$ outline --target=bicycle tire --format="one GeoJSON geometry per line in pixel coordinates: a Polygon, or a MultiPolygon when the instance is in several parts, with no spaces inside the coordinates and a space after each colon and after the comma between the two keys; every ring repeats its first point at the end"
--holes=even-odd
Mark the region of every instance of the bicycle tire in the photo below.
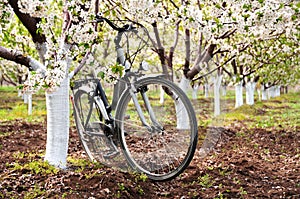
{"type": "MultiPolygon", "coordinates": [[[[147,88],[147,95],[153,111],[159,124],[164,128],[154,133],[146,129],[141,122],[132,102],[129,88],[122,94],[116,108],[116,123],[119,129],[119,135],[121,148],[130,167],[135,170],[146,174],[148,178],[157,181],[163,181],[172,179],[182,173],[190,163],[193,158],[197,143],[198,135],[197,126],[197,122],[194,110],[190,101],[184,92],[178,86],[162,77],[145,77],[134,84],[137,91],[142,90],[141,88],[147,88]],[[182,102],[188,121],[184,124],[180,123],[181,118],[176,116],[180,111],[176,112],[174,104],[179,102],[182,102]],[[164,94],[164,104],[159,103],[158,89],[163,87],[165,91],[171,91],[172,95],[164,94]]],[[[141,106],[145,117],[149,124],[152,122],[144,103],[141,106]]],[[[135,92],[141,105],[142,99],[139,92],[135,92]]]]}
{"type": "Polygon", "coordinates": [[[93,161],[105,162],[104,158],[102,157],[105,151],[109,145],[107,137],[104,132],[104,128],[105,122],[97,105],[93,97],[89,93],[84,90],[78,90],[74,96],[74,100],[75,112],[74,110],[75,117],[75,121],[79,138],[86,153],[90,160],[93,161]]]}

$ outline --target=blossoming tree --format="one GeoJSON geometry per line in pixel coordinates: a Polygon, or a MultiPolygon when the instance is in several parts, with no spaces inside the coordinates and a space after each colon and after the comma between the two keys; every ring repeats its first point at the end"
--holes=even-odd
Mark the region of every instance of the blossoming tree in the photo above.
{"type": "Polygon", "coordinates": [[[95,14],[97,1],[88,2],[72,1],[37,1],[33,0],[29,2],[22,0],[2,0],[0,3],[1,30],[0,28],[2,42],[0,48],[0,57],[18,64],[20,64],[35,72],[31,73],[31,77],[23,85],[24,90],[32,91],[44,88],[46,91],[47,117],[47,141],[45,158],[49,163],[62,168],[66,167],[69,125],[69,79],[73,74],[69,74],[69,69],[74,66],[71,61],[76,59],[77,63],[86,58],[85,53],[88,55],[90,44],[96,36],[92,19],[93,15],[95,14]],[[23,26],[23,32],[11,31],[10,27],[15,24],[19,26],[23,26]],[[23,44],[23,49],[13,41],[23,44]]]}

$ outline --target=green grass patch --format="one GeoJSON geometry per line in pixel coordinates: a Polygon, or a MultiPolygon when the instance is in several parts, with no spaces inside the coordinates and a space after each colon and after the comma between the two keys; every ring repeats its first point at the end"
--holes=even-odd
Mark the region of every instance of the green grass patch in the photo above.
{"type": "Polygon", "coordinates": [[[75,170],[75,172],[79,172],[79,173],[86,169],[88,167],[98,168],[102,168],[104,166],[101,163],[97,162],[93,162],[89,160],[85,159],[76,158],[70,157],[68,157],[67,160],[70,165],[72,165],[73,168],[77,168],[75,170]]]}
{"type": "Polygon", "coordinates": [[[17,119],[21,119],[30,122],[37,122],[42,121],[45,119],[46,115],[46,108],[41,105],[36,105],[38,106],[34,107],[34,102],[33,105],[32,113],[30,116],[28,113],[28,104],[18,103],[11,108],[7,109],[0,109],[0,120],[3,121],[11,121],[17,119]]]}
{"type": "Polygon", "coordinates": [[[30,188],[26,194],[25,193],[24,199],[33,199],[43,196],[46,192],[47,191],[43,188],[40,188],[39,185],[35,184],[33,188],[30,188]]]}
{"type": "Polygon", "coordinates": [[[46,112],[45,97],[43,92],[39,92],[35,94],[32,95],[32,113],[30,116],[28,113],[28,104],[23,102],[24,101],[21,96],[18,96],[18,92],[17,88],[13,87],[5,86],[4,87],[0,87],[0,121],[10,121],[18,119],[21,119],[28,122],[36,122],[43,121],[46,117],[46,112]]]}
{"type": "Polygon", "coordinates": [[[253,105],[244,105],[233,110],[223,114],[218,117],[223,118],[226,124],[234,123],[236,121],[247,121],[248,126],[250,127],[269,128],[273,127],[288,128],[295,127],[300,125],[300,102],[299,93],[289,93],[266,101],[258,102],[253,105]]]}
{"type": "Polygon", "coordinates": [[[46,161],[42,160],[35,160],[24,164],[16,162],[14,163],[10,169],[15,171],[19,171],[18,170],[26,173],[41,174],[45,175],[52,174],[57,174],[59,171],[60,170],[51,165],[46,161]]]}

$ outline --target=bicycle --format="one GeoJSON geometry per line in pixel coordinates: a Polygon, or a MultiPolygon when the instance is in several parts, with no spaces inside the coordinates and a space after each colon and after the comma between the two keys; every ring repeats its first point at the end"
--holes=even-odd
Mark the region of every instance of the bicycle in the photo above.
{"type": "MultiPolygon", "coordinates": [[[[144,28],[141,24],[135,23],[119,27],[110,20],[97,14],[96,23],[105,22],[118,33],[114,41],[117,54],[117,62],[125,67],[125,73],[123,77],[118,80],[117,87],[118,89],[114,89],[113,100],[114,108],[109,102],[105,92],[98,78],[85,79],[76,81],[72,88],[73,92],[73,97],[72,102],[74,110],[75,121],[78,133],[83,146],[90,160],[103,162],[117,159],[116,161],[121,160],[124,156],[127,166],[135,171],[144,173],[151,179],[157,181],[164,181],[174,178],[184,171],[193,158],[197,143],[198,136],[196,116],[191,103],[183,91],[176,85],[172,82],[166,79],[163,74],[151,75],[144,75],[143,73],[146,69],[144,63],[140,64],[140,68],[136,71],[132,70],[130,65],[126,64],[126,57],[123,49],[120,43],[123,36],[130,33],[136,34],[138,30],[135,26],[139,26],[144,28]],[[164,97],[164,102],[160,104],[160,98],[158,93],[163,89],[164,97]]],[[[125,166],[122,161],[118,166],[125,166]]]]}

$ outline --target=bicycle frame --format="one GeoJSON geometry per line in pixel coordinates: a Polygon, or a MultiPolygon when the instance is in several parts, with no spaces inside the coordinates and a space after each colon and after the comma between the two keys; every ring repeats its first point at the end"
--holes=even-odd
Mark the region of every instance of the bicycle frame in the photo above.
{"type": "MultiPolygon", "coordinates": [[[[129,88],[129,92],[131,96],[135,107],[140,119],[142,123],[149,131],[153,131],[153,128],[157,130],[162,130],[163,128],[156,119],[156,117],[149,102],[148,97],[145,93],[147,89],[143,90],[137,91],[134,85],[135,79],[132,83],[128,77],[133,75],[133,73],[129,71],[127,71],[122,81],[124,81],[129,88]],[[146,108],[150,116],[151,121],[153,125],[151,125],[147,123],[141,107],[138,101],[136,94],[134,94],[138,92],[140,92],[142,96],[142,98],[146,106],[146,108]]],[[[102,87],[100,81],[98,81],[96,89],[96,94],[94,97],[94,99],[98,106],[107,124],[113,124],[113,120],[114,120],[111,114],[111,107],[108,102],[106,97],[105,92],[102,87]]],[[[165,75],[156,75],[156,77],[162,77],[165,75]]],[[[146,78],[148,76],[143,77],[139,78],[140,79],[146,78]]]]}
{"type": "MultiPolygon", "coordinates": [[[[134,82],[129,81],[132,76],[135,82],[138,77],[141,77],[141,75],[130,71],[131,67],[130,65],[126,63],[126,59],[124,51],[120,44],[122,36],[125,32],[132,31],[136,30],[130,25],[126,25],[122,28],[118,28],[109,20],[105,18],[100,16],[97,20],[98,22],[105,21],[110,25],[113,29],[118,31],[118,33],[114,40],[117,57],[117,62],[124,66],[125,74],[121,81],[124,81],[128,88],[133,101],[141,121],[144,126],[150,131],[152,130],[151,126],[147,123],[135,93],[139,91],[137,91],[134,86],[134,82]]],[[[111,116],[111,107],[108,102],[104,91],[101,85],[98,81],[97,90],[98,90],[94,98],[96,102],[100,109],[103,116],[108,123],[111,124],[113,119],[111,116]]],[[[155,129],[162,129],[161,125],[157,121],[153,111],[151,107],[147,96],[144,91],[141,91],[143,100],[149,113],[150,117],[155,129]]],[[[163,75],[158,75],[161,76],[163,75]]]]}

